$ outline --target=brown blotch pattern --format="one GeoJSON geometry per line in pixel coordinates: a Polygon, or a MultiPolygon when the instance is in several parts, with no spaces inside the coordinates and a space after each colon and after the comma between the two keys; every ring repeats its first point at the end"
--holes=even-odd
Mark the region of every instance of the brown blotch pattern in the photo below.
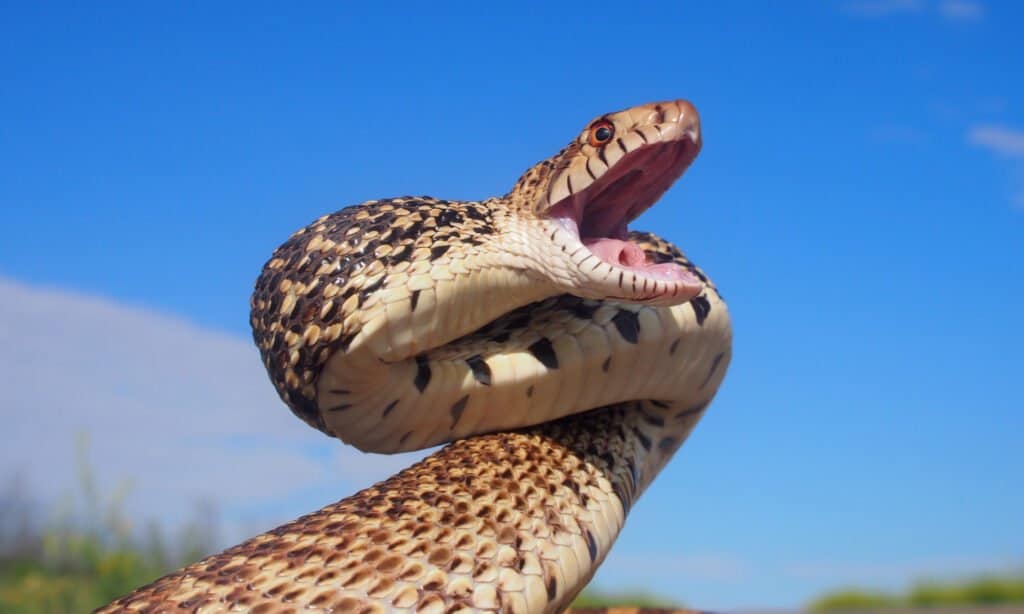
{"type": "MultiPolygon", "coordinates": [[[[335,351],[345,351],[355,334],[339,316],[340,308],[351,301],[356,310],[385,285],[388,269],[412,261],[421,250],[426,250],[430,261],[441,259],[456,243],[463,250],[476,246],[496,232],[492,202],[461,202],[425,197],[403,197],[371,201],[323,216],[291,236],[269,259],[257,280],[251,303],[251,322],[255,342],[278,393],[295,414],[309,424],[329,434],[317,408],[315,382],[324,363],[335,351]]],[[[411,307],[416,308],[418,294],[410,295],[411,307]]],[[[429,374],[421,380],[418,374],[417,385],[429,383],[429,374]]]]}

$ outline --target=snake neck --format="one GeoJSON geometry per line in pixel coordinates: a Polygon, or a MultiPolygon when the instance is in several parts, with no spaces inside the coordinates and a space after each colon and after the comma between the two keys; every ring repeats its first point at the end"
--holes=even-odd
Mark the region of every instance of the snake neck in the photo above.
{"type": "MultiPolygon", "coordinates": [[[[387,385],[396,364],[415,369],[414,357],[464,336],[500,315],[558,293],[558,289],[540,274],[528,247],[539,230],[535,227],[524,228],[514,220],[505,221],[508,203],[498,198],[479,202],[448,201],[426,197],[407,197],[368,202],[325,215],[299,231],[277,249],[259,277],[252,301],[253,336],[279,393],[295,414],[316,428],[361,447],[368,447],[341,412],[367,417],[390,414],[388,400],[368,416],[372,398],[357,399],[360,392],[375,392],[387,385]]],[[[430,380],[421,365],[409,379],[422,389],[430,380]]]]}
{"type": "Polygon", "coordinates": [[[700,348],[721,348],[729,326],[725,307],[709,279],[678,250],[650,234],[632,233],[629,241],[648,247],[650,260],[686,271],[705,288],[690,301],[669,307],[595,300],[560,293],[558,266],[537,249],[551,225],[508,214],[508,201],[450,202],[423,197],[375,201],[324,216],[291,237],[268,262],[252,299],[254,336],[279,392],[296,414],[320,430],[366,451],[395,452],[424,448],[481,432],[518,428],[613,403],[640,399],[671,400],[690,406],[704,402],[709,388],[701,385],[709,365],[719,365],[721,356],[705,355],[700,348]],[[676,352],[685,337],[687,349],[676,352]]]}

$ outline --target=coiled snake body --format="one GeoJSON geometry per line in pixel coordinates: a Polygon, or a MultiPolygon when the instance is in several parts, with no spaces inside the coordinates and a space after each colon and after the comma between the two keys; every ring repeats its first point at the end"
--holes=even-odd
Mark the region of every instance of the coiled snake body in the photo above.
{"type": "Polygon", "coordinates": [[[447,612],[468,611],[553,612],[563,610],[588,581],[611,547],[632,504],[689,434],[722,382],[732,349],[728,312],[712,282],[675,247],[653,235],[628,231],[626,225],[655,202],[696,158],[701,142],[698,114],[688,102],[647,104],[596,118],[561,152],[529,169],[505,197],[461,203],[417,196],[373,201],[322,217],[296,233],[272,255],[256,284],[251,319],[256,343],[279,394],[297,416],[318,429],[368,451],[393,452],[455,442],[382,483],[167,576],[109,605],[105,611],[222,611],[447,612]]]}

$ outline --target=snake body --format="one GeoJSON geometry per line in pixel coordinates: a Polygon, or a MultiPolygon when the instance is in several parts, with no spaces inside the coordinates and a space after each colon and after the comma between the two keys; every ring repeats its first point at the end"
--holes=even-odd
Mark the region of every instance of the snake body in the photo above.
{"type": "Polygon", "coordinates": [[[602,563],[634,502],[694,428],[723,379],[731,353],[731,329],[726,306],[711,281],[673,245],[651,234],[627,231],[627,223],[651,206],[694,160],[702,144],[696,110],[683,100],[640,106],[596,118],[561,152],[529,169],[505,196],[467,203],[415,196],[373,201],[321,217],[289,238],[266,263],[253,294],[251,324],[264,363],[282,399],[304,422],[369,452],[395,452],[451,442],[448,446],[381,483],[140,588],[100,611],[224,611],[445,612],[468,611],[555,612],[565,608],[602,563]]]}

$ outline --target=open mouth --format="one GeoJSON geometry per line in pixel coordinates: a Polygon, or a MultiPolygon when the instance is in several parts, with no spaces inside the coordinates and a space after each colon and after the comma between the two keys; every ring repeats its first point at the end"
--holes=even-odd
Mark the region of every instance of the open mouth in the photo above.
{"type": "MultiPolygon", "coordinates": [[[[642,248],[629,240],[627,225],[655,203],[683,173],[700,151],[699,138],[692,133],[680,131],[674,139],[663,133],[663,140],[642,145],[624,154],[586,187],[574,191],[551,207],[549,215],[582,243],[596,259],[615,268],[628,270],[646,279],[662,281],[669,285],[674,283],[690,284],[697,281],[687,269],[675,263],[652,263],[642,248]]],[[[586,178],[593,177],[588,163],[586,178]]]]}

